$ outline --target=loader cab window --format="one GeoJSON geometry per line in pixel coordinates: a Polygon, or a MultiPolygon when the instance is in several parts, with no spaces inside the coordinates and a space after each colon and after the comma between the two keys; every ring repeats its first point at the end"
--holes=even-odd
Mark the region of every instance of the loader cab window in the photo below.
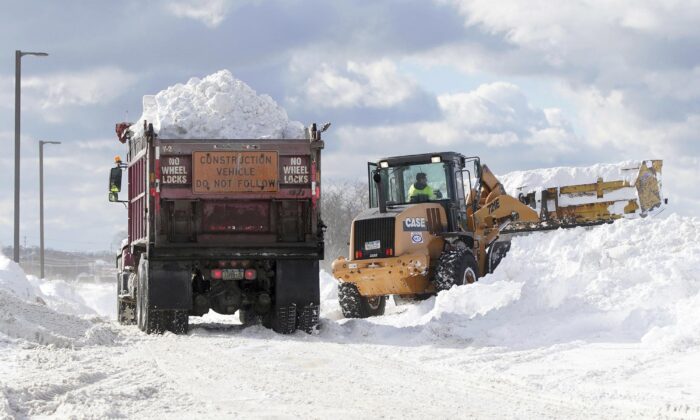
{"type": "MultiPolygon", "coordinates": [[[[384,193],[388,205],[395,205],[421,202],[438,201],[450,199],[450,191],[448,187],[447,176],[448,165],[443,162],[437,163],[413,164],[380,168],[384,193]]],[[[370,179],[370,205],[375,208],[378,204],[377,191],[370,179]]]]}

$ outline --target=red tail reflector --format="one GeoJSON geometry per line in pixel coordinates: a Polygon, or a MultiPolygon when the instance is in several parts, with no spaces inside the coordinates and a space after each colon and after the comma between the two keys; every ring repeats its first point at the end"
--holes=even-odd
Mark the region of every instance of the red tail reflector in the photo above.
{"type": "Polygon", "coordinates": [[[257,273],[255,269],[246,269],[244,272],[244,278],[247,280],[255,280],[257,276],[257,273]]]}
{"type": "Polygon", "coordinates": [[[361,250],[357,250],[355,253],[355,258],[358,259],[362,258],[363,255],[361,250]]]}
{"type": "Polygon", "coordinates": [[[222,279],[223,275],[223,273],[221,269],[214,269],[212,270],[211,271],[211,275],[212,279],[218,280],[222,279]]]}
{"type": "Polygon", "coordinates": [[[389,248],[387,248],[385,252],[386,256],[393,256],[393,249],[389,248]]]}

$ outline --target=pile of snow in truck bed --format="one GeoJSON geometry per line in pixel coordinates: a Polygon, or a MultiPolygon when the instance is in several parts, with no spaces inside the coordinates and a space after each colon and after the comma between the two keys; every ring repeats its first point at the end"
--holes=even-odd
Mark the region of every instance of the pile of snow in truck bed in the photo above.
{"type": "Polygon", "coordinates": [[[143,120],[150,121],[161,138],[178,139],[225,139],[286,138],[304,138],[304,127],[300,122],[290,121],[285,110],[281,107],[268,95],[258,95],[252,88],[242,81],[237,79],[226,69],[202,78],[191,78],[186,84],[176,84],[154,95],[148,95],[143,97],[143,115],[131,130],[138,134],[143,132],[143,120]]]}

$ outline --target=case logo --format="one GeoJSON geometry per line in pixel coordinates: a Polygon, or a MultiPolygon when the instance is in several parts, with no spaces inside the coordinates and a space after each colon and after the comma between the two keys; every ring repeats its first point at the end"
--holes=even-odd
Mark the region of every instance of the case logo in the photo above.
{"type": "Polygon", "coordinates": [[[404,220],[403,225],[403,231],[427,231],[427,223],[426,218],[420,217],[409,217],[404,220]]]}

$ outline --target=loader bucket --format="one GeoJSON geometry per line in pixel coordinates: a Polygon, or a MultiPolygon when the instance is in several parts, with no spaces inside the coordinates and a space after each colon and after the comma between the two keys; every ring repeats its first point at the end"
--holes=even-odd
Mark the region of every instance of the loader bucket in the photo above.
{"type": "Polygon", "coordinates": [[[661,178],[662,160],[645,160],[640,166],[635,186],[637,190],[640,207],[643,215],[654,209],[660,207],[662,203],[661,192],[661,178]]]}
{"type": "MultiPolygon", "coordinates": [[[[630,166],[619,166],[617,171],[607,171],[606,179],[593,173],[596,167],[586,168],[574,168],[586,173],[586,178],[596,182],[581,184],[559,185],[548,184],[533,188],[525,186],[518,188],[520,200],[529,205],[538,212],[542,224],[548,227],[590,225],[610,222],[620,218],[644,217],[662,207],[661,182],[662,160],[645,160],[630,166]]],[[[536,230],[536,226],[531,226],[532,230],[536,230]]]]}

